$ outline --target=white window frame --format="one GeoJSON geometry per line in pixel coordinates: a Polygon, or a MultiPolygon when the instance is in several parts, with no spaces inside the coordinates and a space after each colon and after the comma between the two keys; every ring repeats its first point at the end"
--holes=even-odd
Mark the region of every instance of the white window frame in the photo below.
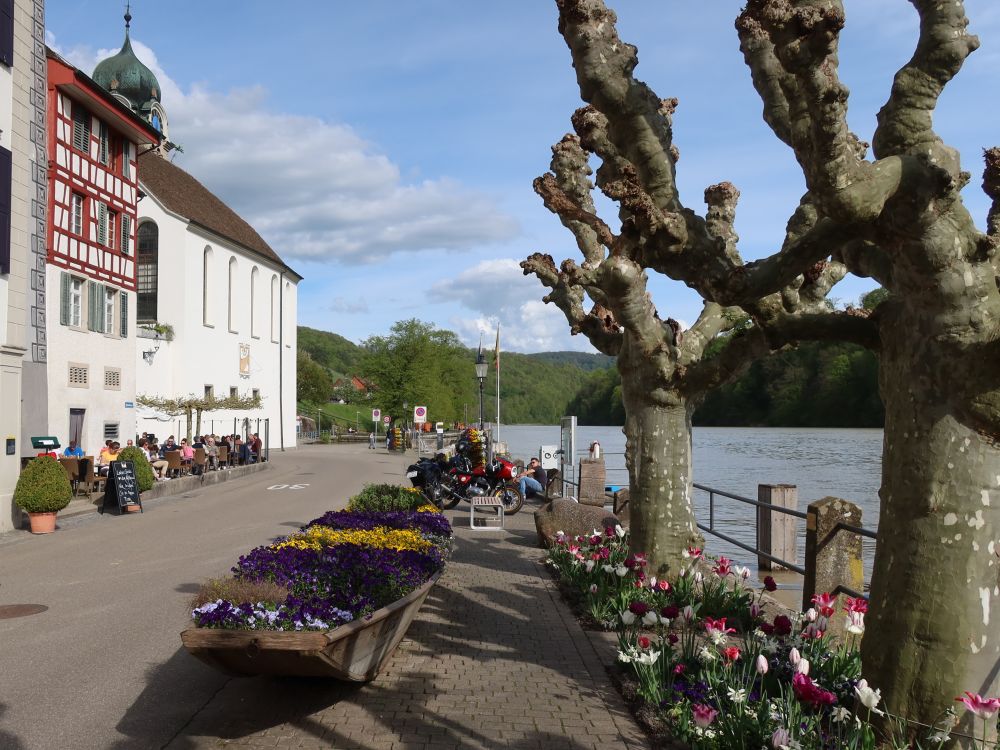
{"type": "Polygon", "coordinates": [[[110,130],[107,124],[103,121],[99,121],[99,139],[98,162],[105,166],[109,166],[112,158],[111,151],[111,145],[110,130]]]}
{"type": "Polygon", "coordinates": [[[70,282],[69,315],[69,325],[76,328],[80,328],[84,325],[83,316],[84,279],[72,275],[70,282]]]}
{"type": "Polygon", "coordinates": [[[71,222],[70,231],[77,235],[83,235],[84,229],[84,218],[85,196],[76,192],[71,192],[71,222]]]}
{"type": "Polygon", "coordinates": [[[110,287],[104,287],[104,328],[103,333],[107,335],[114,335],[115,307],[118,294],[117,290],[110,287]]]}
{"type": "Polygon", "coordinates": [[[107,219],[106,234],[106,245],[108,249],[114,250],[116,246],[116,232],[118,212],[113,210],[109,207],[107,207],[106,214],[107,219]]]}

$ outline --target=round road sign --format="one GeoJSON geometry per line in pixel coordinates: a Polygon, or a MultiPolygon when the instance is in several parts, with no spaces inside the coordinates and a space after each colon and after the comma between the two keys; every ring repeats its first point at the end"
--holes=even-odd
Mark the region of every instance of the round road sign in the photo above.
{"type": "Polygon", "coordinates": [[[391,418],[388,414],[382,418],[383,423],[387,425],[391,424],[391,418]]]}

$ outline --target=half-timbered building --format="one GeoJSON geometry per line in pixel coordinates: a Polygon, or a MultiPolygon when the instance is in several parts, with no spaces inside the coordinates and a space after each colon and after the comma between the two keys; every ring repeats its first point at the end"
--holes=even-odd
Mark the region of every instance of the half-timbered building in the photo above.
{"type": "Polygon", "coordinates": [[[47,261],[48,373],[47,406],[49,433],[66,442],[75,438],[87,452],[98,451],[106,439],[124,440],[135,435],[135,328],[137,204],[139,200],[138,155],[159,144],[159,133],[112,94],[54,52],[48,50],[48,231],[47,261]]]}

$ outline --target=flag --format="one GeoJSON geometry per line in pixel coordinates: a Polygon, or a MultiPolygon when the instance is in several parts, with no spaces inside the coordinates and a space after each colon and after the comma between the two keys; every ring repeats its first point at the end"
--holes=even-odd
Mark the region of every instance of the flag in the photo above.
{"type": "Polygon", "coordinates": [[[500,326],[498,322],[494,358],[494,362],[495,368],[499,373],[500,342],[500,326]]]}

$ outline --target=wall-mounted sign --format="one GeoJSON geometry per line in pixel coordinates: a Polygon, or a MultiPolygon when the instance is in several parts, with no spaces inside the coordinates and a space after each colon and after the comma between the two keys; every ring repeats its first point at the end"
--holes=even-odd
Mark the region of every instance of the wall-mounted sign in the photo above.
{"type": "Polygon", "coordinates": [[[239,346],[239,377],[250,378],[250,345],[241,343],[239,346]]]}
{"type": "Polygon", "coordinates": [[[130,401],[126,401],[125,404],[125,408],[128,409],[134,408],[134,402],[130,401]]]}

